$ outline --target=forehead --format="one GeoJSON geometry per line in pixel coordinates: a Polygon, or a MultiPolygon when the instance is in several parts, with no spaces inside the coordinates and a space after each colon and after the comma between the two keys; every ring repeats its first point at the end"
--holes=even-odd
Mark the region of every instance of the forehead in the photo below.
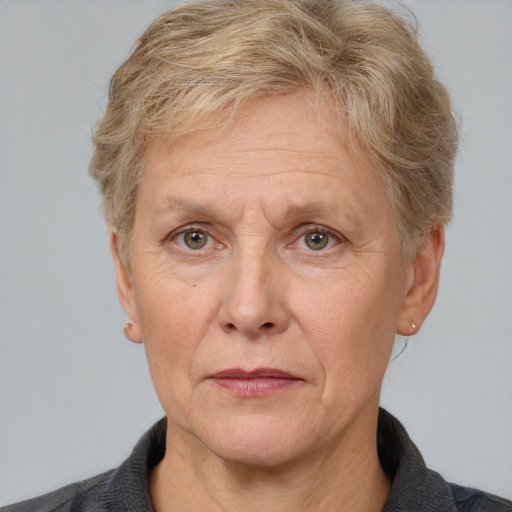
{"type": "Polygon", "coordinates": [[[347,148],[346,128],[341,124],[335,107],[327,98],[315,104],[305,90],[294,94],[253,101],[241,110],[227,129],[217,132],[211,129],[197,130],[170,143],[163,140],[154,140],[148,145],[139,198],[155,211],[186,203],[188,209],[193,208],[193,203],[203,203],[210,208],[217,203],[225,210],[236,198],[246,205],[252,200],[268,204],[268,208],[296,212],[318,209],[321,204],[334,208],[337,200],[343,200],[347,211],[363,210],[386,207],[387,198],[382,177],[347,148]]]}
{"type": "MultiPolygon", "coordinates": [[[[308,89],[302,89],[293,93],[262,98],[250,101],[239,110],[230,122],[226,122],[223,115],[218,127],[215,117],[209,117],[204,123],[205,129],[200,123],[196,129],[169,141],[163,137],[150,140],[146,148],[145,169],[151,168],[152,174],[160,166],[162,157],[167,161],[166,167],[174,166],[174,173],[181,174],[201,170],[200,165],[204,159],[205,167],[223,166],[222,157],[236,159],[237,154],[242,158],[258,152],[258,161],[265,160],[265,152],[274,159],[280,155],[285,162],[282,170],[293,167],[296,159],[306,162],[318,158],[331,161],[340,168],[352,160],[357,161],[358,166],[370,169],[369,163],[363,164],[366,156],[354,143],[348,143],[348,129],[346,121],[339,115],[340,109],[329,95],[317,95],[308,89]],[[163,146],[166,146],[167,151],[164,155],[163,146]]],[[[257,175],[263,175],[264,167],[263,162],[257,175]]],[[[240,176],[244,169],[239,168],[240,176]]]]}

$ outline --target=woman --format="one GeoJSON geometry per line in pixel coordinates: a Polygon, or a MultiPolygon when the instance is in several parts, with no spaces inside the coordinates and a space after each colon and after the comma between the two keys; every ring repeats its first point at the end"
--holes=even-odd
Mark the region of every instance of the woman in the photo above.
{"type": "Polygon", "coordinates": [[[132,342],[144,343],[154,384],[167,418],[146,435],[119,470],[19,506],[22,511],[52,506],[64,509],[175,510],[471,510],[475,503],[489,510],[510,510],[509,502],[483,493],[450,485],[428,470],[400,424],[379,407],[380,388],[396,333],[407,337],[418,332],[436,297],[445,226],[450,216],[452,171],[456,132],[447,95],[409,29],[389,12],[374,6],[333,2],[255,2],[193,3],[160,17],[143,36],[133,54],[113,77],[108,109],[96,132],[91,172],[102,190],[121,303],[127,315],[125,334],[132,342]]]}

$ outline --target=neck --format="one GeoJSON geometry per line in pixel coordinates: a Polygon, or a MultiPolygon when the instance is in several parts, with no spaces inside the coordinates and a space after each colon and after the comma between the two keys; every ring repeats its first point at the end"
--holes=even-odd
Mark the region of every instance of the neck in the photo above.
{"type": "Polygon", "coordinates": [[[390,489],[390,483],[378,460],[376,437],[376,425],[377,417],[375,413],[374,429],[362,435],[356,424],[333,445],[326,446],[313,454],[307,454],[277,467],[253,467],[222,460],[210,452],[196,439],[168,423],[166,456],[150,475],[150,490],[155,512],[190,512],[200,510],[219,512],[301,511],[329,512],[334,511],[367,512],[377,512],[382,510],[390,489]]]}

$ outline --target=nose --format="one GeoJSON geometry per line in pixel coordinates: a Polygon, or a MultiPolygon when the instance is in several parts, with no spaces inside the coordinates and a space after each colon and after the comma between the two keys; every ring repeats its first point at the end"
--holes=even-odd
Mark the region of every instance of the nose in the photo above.
{"type": "Polygon", "coordinates": [[[283,273],[284,269],[269,254],[261,253],[244,254],[240,253],[234,260],[229,270],[230,274],[225,283],[223,299],[218,316],[221,328],[227,333],[239,333],[251,339],[278,334],[286,330],[289,323],[289,315],[285,302],[285,286],[283,273]]]}

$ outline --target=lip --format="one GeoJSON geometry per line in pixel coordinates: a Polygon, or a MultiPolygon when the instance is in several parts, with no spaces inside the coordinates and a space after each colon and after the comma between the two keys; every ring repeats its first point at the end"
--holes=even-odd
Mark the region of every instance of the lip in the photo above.
{"type": "Polygon", "coordinates": [[[285,371],[272,368],[259,368],[249,371],[237,368],[223,370],[212,374],[208,378],[212,380],[217,386],[236,395],[244,397],[248,397],[267,396],[288,388],[304,381],[304,379],[285,371]]]}

